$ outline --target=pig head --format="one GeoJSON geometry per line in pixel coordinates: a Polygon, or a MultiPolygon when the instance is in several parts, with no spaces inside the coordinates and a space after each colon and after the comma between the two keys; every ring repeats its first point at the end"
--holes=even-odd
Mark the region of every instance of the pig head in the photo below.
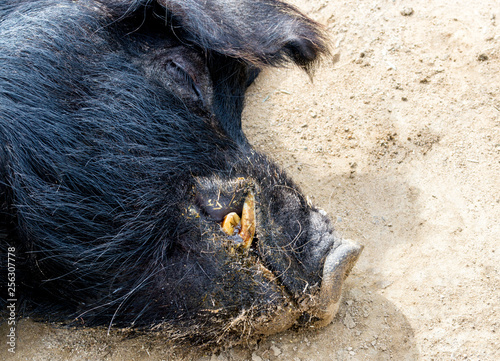
{"type": "MultiPolygon", "coordinates": [[[[57,1],[50,0],[20,1],[7,0],[0,8],[0,238],[2,257],[15,247],[19,296],[25,301],[25,311],[47,320],[75,320],[86,325],[103,325],[165,331],[174,336],[201,343],[236,342],[252,337],[279,332],[293,326],[322,327],[336,315],[343,283],[363,248],[336,235],[328,218],[308,202],[296,184],[266,156],[253,149],[242,132],[241,119],[245,92],[262,68],[293,63],[308,71],[321,55],[328,54],[325,38],[320,27],[293,7],[277,0],[57,1]]],[[[7,277],[5,265],[0,276],[7,277]]]]}

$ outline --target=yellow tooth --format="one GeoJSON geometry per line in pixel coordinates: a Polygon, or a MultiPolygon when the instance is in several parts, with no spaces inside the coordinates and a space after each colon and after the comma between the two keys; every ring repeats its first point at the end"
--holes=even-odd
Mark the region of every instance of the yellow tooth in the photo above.
{"type": "Polygon", "coordinates": [[[231,212],[225,216],[221,226],[223,231],[227,234],[231,236],[235,235],[235,229],[240,223],[240,218],[237,213],[233,212],[231,212]]]}
{"type": "Polygon", "coordinates": [[[243,207],[241,221],[241,229],[238,234],[242,239],[242,246],[247,249],[251,246],[252,241],[255,234],[256,225],[255,214],[255,199],[254,195],[251,191],[246,198],[243,207]]]}

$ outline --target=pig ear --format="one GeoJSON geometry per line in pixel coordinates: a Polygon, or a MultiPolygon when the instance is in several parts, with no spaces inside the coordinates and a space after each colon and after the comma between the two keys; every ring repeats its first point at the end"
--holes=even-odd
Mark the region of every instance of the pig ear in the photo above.
{"type": "Polygon", "coordinates": [[[193,42],[202,48],[216,52],[229,57],[241,59],[257,66],[270,65],[280,65],[288,61],[292,61],[307,70],[321,54],[327,53],[326,41],[319,25],[301,13],[295,8],[278,0],[156,0],[165,8],[176,32],[182,31],[181,37],[193,42]]]}

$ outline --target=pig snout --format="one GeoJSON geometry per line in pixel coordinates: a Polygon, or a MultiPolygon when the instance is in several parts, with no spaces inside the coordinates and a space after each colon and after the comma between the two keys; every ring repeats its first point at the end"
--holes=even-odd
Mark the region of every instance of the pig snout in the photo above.
{"type": "Polygon", "coordinates": [[[317,320],[313,325],[315,327],[322,327],[330,323],[338,311],[341,295],[342,288],[344,281],[354,266],[360,255],[364,247],[351,240],[341,240],[340,244],[336,247],[331,249],[327,256],[324,264],[322,282],[319,295],[318,306],[312,311],[317,320]]]}

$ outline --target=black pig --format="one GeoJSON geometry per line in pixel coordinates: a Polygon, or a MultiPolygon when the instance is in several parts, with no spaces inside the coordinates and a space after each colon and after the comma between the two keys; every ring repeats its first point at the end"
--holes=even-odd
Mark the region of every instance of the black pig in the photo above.
{"type": "Polygon", "coordinates": [[[327,49],[320,28],[296,9],[278,0],[4,0],[0,6],[0,222],[2,307],[15,296],[17,310],[50,320],[75,320],[84,324],[164,330],[171,335],[200,342],[232,341],[278,332],[294,325],[322,326],[330,322],[337,310],[342,284],[361,252],[361,247],[336,237],[328,219],[306,201],[295,184],[275,164],[250,146],[240,126],[245,91],[262,67],[294,63],[307,70],[327,49]]]}

